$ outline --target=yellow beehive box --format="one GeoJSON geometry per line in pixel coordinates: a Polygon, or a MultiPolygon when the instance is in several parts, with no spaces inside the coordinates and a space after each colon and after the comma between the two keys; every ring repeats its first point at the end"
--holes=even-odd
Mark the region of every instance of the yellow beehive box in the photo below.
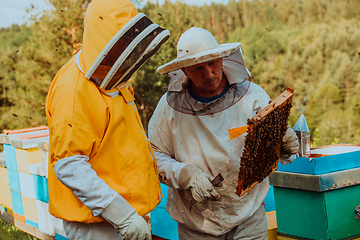
{"type": "Polygon", "coordinates": [[[269,211],[271,212],[266,212],[267,218],[267,223],[268,229],[273,228],[277,228],[276,213],[275,211],[269,211]]]}
{"type": "Polygon", "coordinates": [[[266,212],[267,218],[268,235],[268,239],[271,240],[277,240],[277,229],[276,212],[274,211],[269,211],[271,212],[266,212]]]}
{"type": "Polygon", "coordinates": [[[24,216],[26,220],[29,220],[35,223],[38,223],[38,219],[36,207],[36,203],[35,199],[24,196],[22,196],[24,212],[24,216]]]}
{"type": "Polygon", "coordinates": [[[34,164],[41,163],[42,161],[43,154],[41,150],[40,150],[36,147],[37,148],[24,149],[16,148],[15,151],[18,168],[18,171],[21,172],[26,173],[30,173],[29,170],[29,165],[34,164]]]}
{"type": "Polygon", "coordinates": [[[7,209],[9,213],[12,213],[12,205],[11,194],[9,184],[4,182],[0,182],[0,204],[1,204],[7,209]]]}
{"type": "Polygon", "coordinates": [[[3,183],[9,183],[8,175],[7,170],[6,168],[2,167],[0,167],[0,182],[3,183]]]}

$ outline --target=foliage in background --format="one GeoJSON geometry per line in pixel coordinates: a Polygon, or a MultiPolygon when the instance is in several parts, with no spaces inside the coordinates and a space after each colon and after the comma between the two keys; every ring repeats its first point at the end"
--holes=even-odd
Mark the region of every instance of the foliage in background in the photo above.
{"type": "MultiPolygon", "coordinates": [[[[1,112],[0,122],[1,130],[6,129],[13,129],[31,127],[42,125],[46,125],[46,120],[44,108],[46,96],[52,79],[61,66],[69,60],[73,50],[73,45],[82,41],[83,21],[83,16],[87,6],[88,1],[82,0],[69,0],[65,1],[47,0],[47,2],[53,6],[53,10],[45,11],[41,14],[36,14],[32,15],[30,27],[13,25],[10,29],[0,29],[0,50],[2,53],[0,56],[0,114],[1,112]]],[[[28,11],[34,11],[33,8],[28,11]]]]}
{"type": "Polygon", "coordinates": [[[17,228],[13,225],[4,221],[0,220],[0,240],[37,240],[39,239],[35,237],[29,234],[28,234],[17,228]]]}
{"type": "MultiPolygon", "coordinates": [[[[192,26],[202,27],[212,32],[219,43],[234,42],[241,42],[245,63],[252,74],[252,81],[264,88],[274,98],[289,85],[294,88],[293,108],[290,117],[290,125],[294,125],[300,115],[304,113],[311,132],[312,146],[340,143],[360,143],[360,97],[358,93],[360,89],[360,5],[357,0],[340,1],[336,0],[232,0],[226,5],[213,3],[202,7],[190,6],[180,2],[174,3],[167,1],[161,6],[149,3],[141,10],[151,19],[162,27],[170,30],[172,36],[163,46],[134,76],[131,81],[135,89],[136,99],[145,128],[159,99],[165,93],[168,79],[156,72],[157,67],[176,58],[176,44],[181,34],[192,26]]],[[[75,44],[81,43],[83,30],[83,15],[90,0],[46,0],[53,6],[53,10],[46,11],[41,15],[33,15],[32,22],[29,27],[13,25],[0,31],[0,130],[46,125],[44,106],[47,91],[52,79],[60,67],[71,58],[75,44]]]]}

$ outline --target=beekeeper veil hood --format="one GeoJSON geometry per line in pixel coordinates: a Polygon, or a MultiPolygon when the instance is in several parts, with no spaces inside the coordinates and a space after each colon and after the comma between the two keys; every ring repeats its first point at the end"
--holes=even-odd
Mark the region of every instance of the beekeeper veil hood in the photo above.
{"type": "Polygon", "coordinates": [[[103,90],[110,90],[115,88],[121,83],[128,80],[160,47],[169,38],[170,34],[168,30],[161,28],[145,16],[145,14],[138,12],[132,2],[128,0],[93,0],[89,5],[85,15],[83,47],[82,53],[77,56],[77,62],[79,67],[84,73],[86,78],[91,80],[100,86],[103,90]]]}
{"type": "Polygon", "coordinates": [[[192,27],[181,35],[177,45],[177,58],[170,62],[159,67],[157,71],[162,74],[167,74],[170,78],[167,94],[167,101],[172,108],[183,113],[195,115],[204,115],[218,113],[230,107],[238,102],[246,93],[250,85],[251,76],[249,71],[245,66],[241,49],[241,43],[238,42],[234,43],[218,44],[213,35],[208,31],[202,28],[192,27]],[[192,98],[187,90],[189,79],[180,69],[216,59],[223,58],[223,73],[225,74],[230,86],[226,94],[208,103],[200,102],[192,98]]]}

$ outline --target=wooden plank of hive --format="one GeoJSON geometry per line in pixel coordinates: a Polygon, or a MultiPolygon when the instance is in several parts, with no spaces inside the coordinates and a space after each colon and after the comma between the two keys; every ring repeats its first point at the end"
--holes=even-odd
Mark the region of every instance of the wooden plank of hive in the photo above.
{"type": "Polygon", "coordinates": [[[39,239],[44,240],[55,240],[54,238],[46,234],[41,232],[40,230],[33,227],[16,219],[14,219],[14,226],[27,233],[39,239]]]}
{"type": "Polygon", "coordinates": [[[238,179],[237,191],[236,192],[238,196],[241,196],[247,192],[257,184],[263,180],[276,170],[280,156],[281,145],[282,139],[285,134],[288,124],[288,119],[291,107],[291,103],[294,92],[292,88],[289,87],[285,90],[274,99],[263,109],[247,122],[248,125],[243,154],[241,158],[238,179]]]}
{"type": "Polygon", "coordinates": [[[4,210],[0,210],[0,219],[4,221],[13,225],[14,225],[14,219],[12,215],[4,210]]]}

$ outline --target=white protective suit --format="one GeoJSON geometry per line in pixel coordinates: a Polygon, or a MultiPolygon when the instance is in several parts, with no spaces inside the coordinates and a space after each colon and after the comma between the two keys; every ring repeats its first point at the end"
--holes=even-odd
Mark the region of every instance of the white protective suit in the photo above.
{"type": "MultiPolygon", "coordinates": [[[[157,160],[161,181],[169,186],[167,204],[167,210],[173,219],[190,229],[216,236],[224,234],[245,221],[255,213],[263,202],[269,189],[269,182],[267,178],[251,189],[248,193],[240,197],[235,193],[237,184],[241,157],[244,145],[245,133],[231,140],[229,136],[229,129],[236,128],[247,125],[247,120],[251,118],[269,103],[270,97],[261,87],[244,79],[248,78],[245,67],[240,68],[232,65],[234,59],[243,64],[241,50],[224,59],[224,72],[231,86],[235,84],[244,89],[244,95],[230,106],[226,106],[220,111],[216,110],[212,113],[198,114],[190,114],[185,111],[176,110],[174,104],[170,105],[167,97],[168,93],[162,96],[149,123],[149,138],[154,150],[157,160]],[[223,186],[215,188],[223,199],[219,201],[206,201],[202,203],[196,203],[190,210],[189,206],[192,196],[190,191],[183,189],[179,186],[179,176],[181,169],[187,164],[195,166],[214,177],[220,172],[224,178],[223,186]]],[[[199,103],[190,96],[187,89],[188,78],[183,75],[170,83],[168,91],[177,92],[179,98],[188,105],[192,103],[194,110],[199,103]]],[[[224,104],[227,98],[234,98],[230,90],[221,97],[225,98],[218,104],[224,104]]],[[[177,71],[176,76],[181,75],[181,71],[177,71]]]]}

